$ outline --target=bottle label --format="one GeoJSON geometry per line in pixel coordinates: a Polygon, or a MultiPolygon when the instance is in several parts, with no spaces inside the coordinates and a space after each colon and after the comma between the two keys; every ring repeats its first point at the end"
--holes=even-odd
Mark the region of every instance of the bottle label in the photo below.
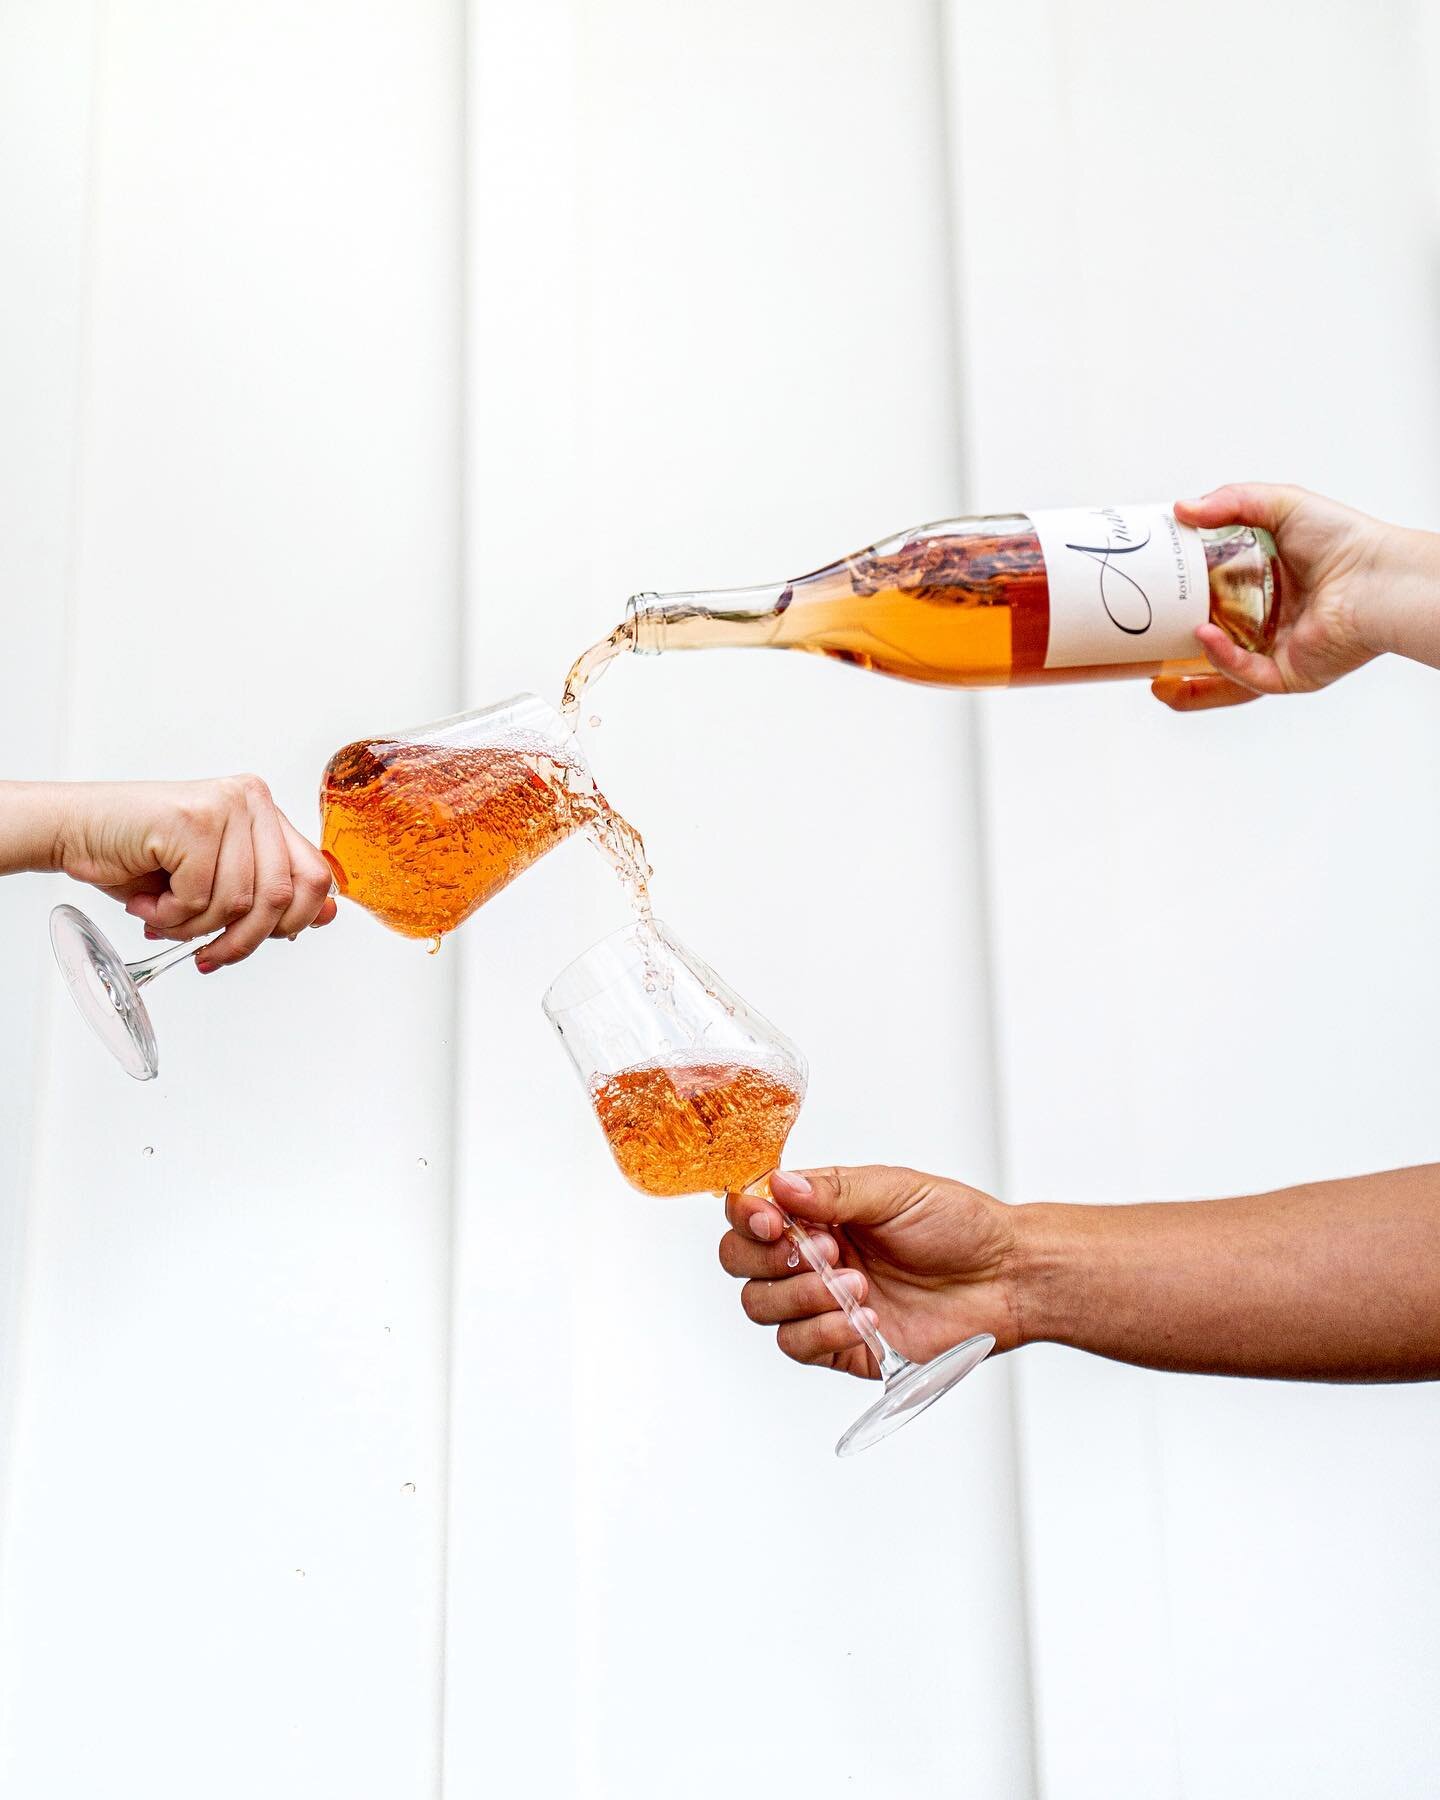
{"type": "Polygon", "coordinates": [[[1168,506],[1141,504],[1039,511],[1028,515],[1039,539],[1045,563],[1049,601],[1049,631],[1045,668],[1064,668],[1188,659],[1202,655],[1193,633],[1209,617],[1209,584],[1203,544],[1197,529],[1178,523],[1168,506]]]}

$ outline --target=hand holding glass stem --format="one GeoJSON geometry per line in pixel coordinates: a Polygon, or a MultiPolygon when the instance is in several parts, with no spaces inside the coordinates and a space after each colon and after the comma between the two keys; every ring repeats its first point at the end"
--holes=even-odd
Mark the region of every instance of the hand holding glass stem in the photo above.
{"type": "Polygon", "coordinates": [[[81,1013],[128,1073],[142,1080],[158,1072],[158,1050],[140,990],[164,970],[192,956],[204,974],[248,957],[268,937],[293,937],[310,925],[324,925],[336,916],[329,871],[320,852],[291,825],[259,776],[243,775],[199,782],[0,783],[0,874],[26,870],[63,872],[100,890],[144,923],[147,937],[177,944],[128,966],[91,921],[73,905],[56,906],[51,915],[51,939],[62,972],[81,1013]]]}
{"type": "Polygon", "coordinates": [[[664,1195],[723,1190],[751,1211],[762,1205],[789,1238],[786,1265],[797,1268],[802,1255],[848,1331],[858,1335],[884,1383],[884,1394],[842,1436],[835,1449],[843,1456],[875,1444],[939,1398],[981,1362],[996,1342],[989,1332],[970,1334],[919,1365],[899,1354],[880,1333],[876,1319],[858,1306],[850,1278],[832,1268],[828,1240],[815,1240],[800,1221],[773,1200],[764,1200],[765,1168],[776,1163],[803,1098],[807,1067],[798,1049],[657,922],[641,921],[599,942],[562,972],[545,995],[544,1010],[583,1081],[620,1169],[640,1191],[664,1195]]]}
{"type": "MultiPolygon", "coordinates": [[[[881,1309],[918,1357],[933,1353],[965,1330],[986,1330],[1002,1351],[1043,1340],[1160,1370],[1349,1382],[1430,1380],[1440,1377],[1440,1167],[1427,1165],[1225,1199],[1123,1205],[1007,1204],[960,1182],[897,1167],[832,1168],[772,1175],[771,1188],[814,1227],[818,1248],[838,1265],[856,1300],[881,1309]]],[[[790,1267],[781,1211],[760,1197],[731,1195],[721,1266],[745,1282],[741,1303],[753,1322],[778,1327],[778,1348],[793,1359],[871,1378],[878,1371],[823,1285],[790,1267]]]]}

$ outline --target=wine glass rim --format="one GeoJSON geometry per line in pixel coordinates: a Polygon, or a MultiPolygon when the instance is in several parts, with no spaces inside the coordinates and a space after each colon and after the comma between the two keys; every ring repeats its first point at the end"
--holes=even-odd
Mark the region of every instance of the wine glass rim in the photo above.
{"type": "Polygon", "coordinates": [[[809,1081],[809,1062],[800,1046],[739,994],[727,980],[677,938],[662,919],[636,919],[596,940],[559,971],[542,995],[542,1011],[563,1040],[566,1035],[563,1019],[578,1007],[588,1006],[634,978],[634,968],[618,965],[593,978],[585,991],[561,1002],[557,992],[593,957],[617,946],[653,938],[691,974],[728,992],[758,1028],[769,1034],[769,1047],[798,1079],[803,1092],[809,1081]]]}
{"type": "Polygon", "coordinates": [[[527,716],[543,716],[548,735],[567,738],[574,735],[573,729],[555,707],[532,691],[520,691],[502,700],[480,707],[467,709],[419,724],[373,734],[372,741],[403,743],[419,740],[464,725],[510,713],[515,715],[516,728],[524,729],[520,722],[527,716]]]}
{"type": "MultiPolygon", "coordinates": [[[[599,953],[621,943],[633,940],[640,934],[653,937],[668,951],[692,962],[699,961],[675,937],[663,920],[652,917],[647,921],[637,918],[596,939],[561,968],[548,984],[541,1003],[548,1016],[582,1002],[574,1001],[560,1005],[554,999],[557,990],[599,953]]],[[[596,982],[586,999],[593,998],[626,980],[626,971],[618,969],[610,979],[596,982]]]]}

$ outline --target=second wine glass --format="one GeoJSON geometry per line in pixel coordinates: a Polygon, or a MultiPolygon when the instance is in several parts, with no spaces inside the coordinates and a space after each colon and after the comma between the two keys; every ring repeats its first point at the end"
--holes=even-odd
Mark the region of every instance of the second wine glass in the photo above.
{"type": "MultiPolygon", "coordinates": [[[[657,922],[639,921],[600,941],[563,971],[544,996],[544,1010],[581,1077],[619,1169],[640,1191],[660,1197],[705,1192],[770,1194],[767,1187],[804,1100],[808,1072],[801,1051],[657,922]]],[[[883,1394],[838,1440],[836,1454],[846,1456],[876,1443],[922,1411],[967,1375],[994,1348],[994,1336],[978,1333],[923,1365],[909,1362],[876,1330],[802,1225],[780,1207],[797,1268],[802,1257],[821,1279],[875,1360],[883,1394]]]]}

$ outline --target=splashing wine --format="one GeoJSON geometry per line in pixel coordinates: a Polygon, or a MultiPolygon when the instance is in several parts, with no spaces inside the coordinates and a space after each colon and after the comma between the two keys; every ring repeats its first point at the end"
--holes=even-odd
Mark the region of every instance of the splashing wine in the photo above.
{"type": "Polygon", "coordinates": [[[542,701],[528,698],[412,732],[354,742],[340,749],[327,765],[321,786],[322,846],[341,892],[405,936],[438,941],[547,852],[576,833],[587,834],[619,877],[641,916],[649,915],[648,868],[641,836],[606,802],[569,734],[542,701]]]}

